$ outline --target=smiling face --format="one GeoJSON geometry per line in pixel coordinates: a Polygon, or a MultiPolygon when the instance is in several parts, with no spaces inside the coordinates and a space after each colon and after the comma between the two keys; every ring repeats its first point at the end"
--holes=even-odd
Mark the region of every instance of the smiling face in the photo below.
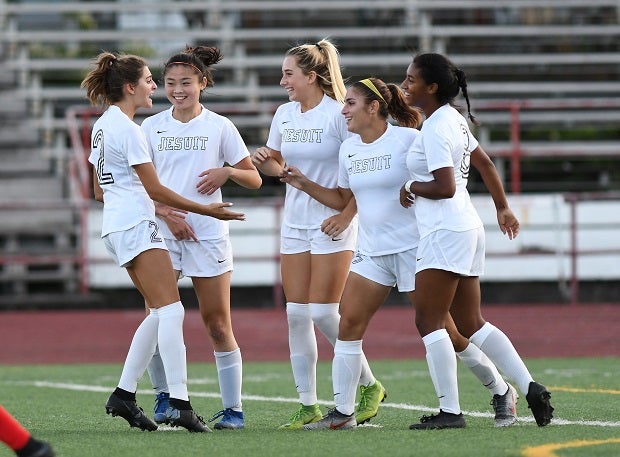
{"type": "Polygon", "coordinates": [[[200,97],[201,91],[205,89],[207,82],[206,78],[198,74],[197,70],[190,65],[176,64],[166,68],[164,79],[165,89],[167,98],[174,107],[174,111],[185,111],[195,109],[200,103],[200,97]]]}
{"type": "Polygon", "coordinates": [[[300,102],[304,101],[310,91],[308,90],[312,85],[312,81],[316,80],[315,79],[312,71],[310,75],[305,75],[300,67],[298,66],[296,58],[293,56],[286,56],[283,61],[282,68],[282,77],[279,84],[286,90],[290,101],[295,101],[300,102]]]}
{"type": "MultiPolygon", "coordinates": [[[[347,91],[344,102],[344,105],[341,111],[345,118],[349,131],[356,133],[361,135],[372,123],[377,117],[370,114],[370,105],[362,94],[354,87],[350,87],[347,91]]],[[[374,104],[378,102],[370,102],[374,104]]]]}
{"type": "Polygon", "coordinates": [[[412,62],[407,69],[406,76],[400,87],[403,89],[408,105],[418,107],[424,111],[429,102],[429,97],[431,97],[431,93],[429,93],[429,87],[421,77],[417,68],[416,68],[412,62]]]}

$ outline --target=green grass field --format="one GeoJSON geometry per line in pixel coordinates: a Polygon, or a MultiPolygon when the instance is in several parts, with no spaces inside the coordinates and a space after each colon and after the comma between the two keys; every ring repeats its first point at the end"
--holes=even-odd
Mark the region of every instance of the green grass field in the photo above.
{"type": "MultiPolygon", "coordinates": [[[[459,382],[462,408],[467,420],[466,429],[434,431],[412,431],[407,428],[422,415],[436,411],[437,404],[425,361],[370,361],[374,372],[388,390],[388,397],[376,417],[368,424],[349,431],[281,431],[276,429],[297,407],[296,394],[289,363],[245,363],[243,393],[246,429],[238,431],[218,431],[208,434],[194,434],[164,426],[152,433],[130,429],[124,420],[105,415],[104,405],[120,374],[121,364],[10,366],[0,366],[1,402],[38,437],[50,441],[60,457],[145,456],[326,456],[446,456],[473,457],[520,456],[533,457],[620,456],[620,358],[581,358],[577,359],[535,359],[526,361],[534,377],[550,387],[556,417],[550,426],[538,428],[533,420],[523,395],[518,405],[520,419],[517,425],[503,429],[494,429],[488,392],[459,363],[459,382]]],[[[189,388],[194,409],[207,419],[221,408],[214,364],[189,364],[189,388]]],[[[321,362],[318,371],[319,393],[325,408],[332,407],[331,364],[321,362]]],[[[147,376],[139,386],[138,402],[147,412],[152,413],[153,398],[147,376]]],[[[5,447],[0,447],[0,457],[14,455],[5,447]]]]}

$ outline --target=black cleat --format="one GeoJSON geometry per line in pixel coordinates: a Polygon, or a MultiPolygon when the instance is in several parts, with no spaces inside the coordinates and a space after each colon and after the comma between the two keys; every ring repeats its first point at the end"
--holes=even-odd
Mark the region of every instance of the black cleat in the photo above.
{"type": "Polygon", "coordinates": [[[451,428],[465,428],[466,423],[462,413],[457,415],[457,414],[448,413],[440,410],[439,414],[427,416],[425,415],[420,419],[420,423],[412,424],[409,428],[413,430],[444,429],[451,428]]]}
{"type": "Polygon", "coordinates": [[[550,405],[550,399],[551,395],[544,385],[531,381],[528,390],[526,397],[529,409],[530,408],[538,426],[542,427],[548,425],[553,417],[554,408],[550,405]]]}
{"type": "Polygon", "coordinates": [[[144,431],[154,431],[158,428],[156,424],[144,414],[142,408],[138,407],[136,401],[124,401],[119,396],[114,393],[112,393],[106,404],[106,413],[115,416],[119,416],[125,419],[129,423],[130,427],[134,427],[139,428],[144,431]]]}
{"type": "Polygon", "coordinates": [[[166,411],[166,424],[170,425],[174,427],[180,426],[187,429],[190,432],[195,432],[199,433],[206,432],[213,432],[205,423],[202,417],[198,416],[193,409],[185,410],[187,409],[180,410],[171,406],[170,405],[166,411]]]}

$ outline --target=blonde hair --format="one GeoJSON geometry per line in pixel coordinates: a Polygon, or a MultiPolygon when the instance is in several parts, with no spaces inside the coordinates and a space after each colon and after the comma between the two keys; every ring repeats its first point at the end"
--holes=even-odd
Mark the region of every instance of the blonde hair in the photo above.
{"type": "Polygon", "coordinates": [[[285,55],[295,57],[297,64],[305,75],[309,74],[313,70],[317,75],[317,79],[319,86],[326,95],[342,103],[345,99],[346,89],[342,75],[339,60],[339,52],[329,39],[325,38],[314,44],[304,44],[293,47],[288,50],[285,55]]]}

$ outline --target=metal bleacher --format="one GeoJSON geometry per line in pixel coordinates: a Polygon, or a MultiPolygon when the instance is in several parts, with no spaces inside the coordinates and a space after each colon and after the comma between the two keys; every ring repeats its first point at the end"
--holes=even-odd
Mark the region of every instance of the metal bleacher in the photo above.
{"type": "MultiPolygon", "coordinates": [[[[79,212],[70,189],[68,165],[73,150],[67,126],[66,110],[87,105],[79,84],[93,57],[103,49],[145,55],[156,77],[165,59],[186,44],[205,43],[221,47],[225,58],[217,67],[216,86],[208,91],[206,106],[232,119],[250,147],[263,143],[275,108],[287,99],[278,84],[283,53],[291,45],[330,37],[340,48],[344,75],[352,80],[373,75],[399,84],[415,52],[432,51],[448,54],[468,75],[473,109],[483,123],[478,134],[489,153],[494,156],[500,170],[504,170],[508,189],[515,176],[510,173],[516,150],[520,160],[582,158],[620,159],[619,133],[620,109],[620,2],[616,0],[384,0],[235,1],[227,0],[177,1],[0,1],[0,250],[0,297],[25,296],[45,289],[70,294],[79,289],[79,212]],[[574,131],[602,133],[582,136],[565,134],[574,131]]],[[[162,90],[156,94],[154,112],[168,106],[162,90]]],[[[534,181],[521,187],[524,191],[548,189],[534,181]]],[[[560,192],[563,184],[553,181],[560,192]]]]}

